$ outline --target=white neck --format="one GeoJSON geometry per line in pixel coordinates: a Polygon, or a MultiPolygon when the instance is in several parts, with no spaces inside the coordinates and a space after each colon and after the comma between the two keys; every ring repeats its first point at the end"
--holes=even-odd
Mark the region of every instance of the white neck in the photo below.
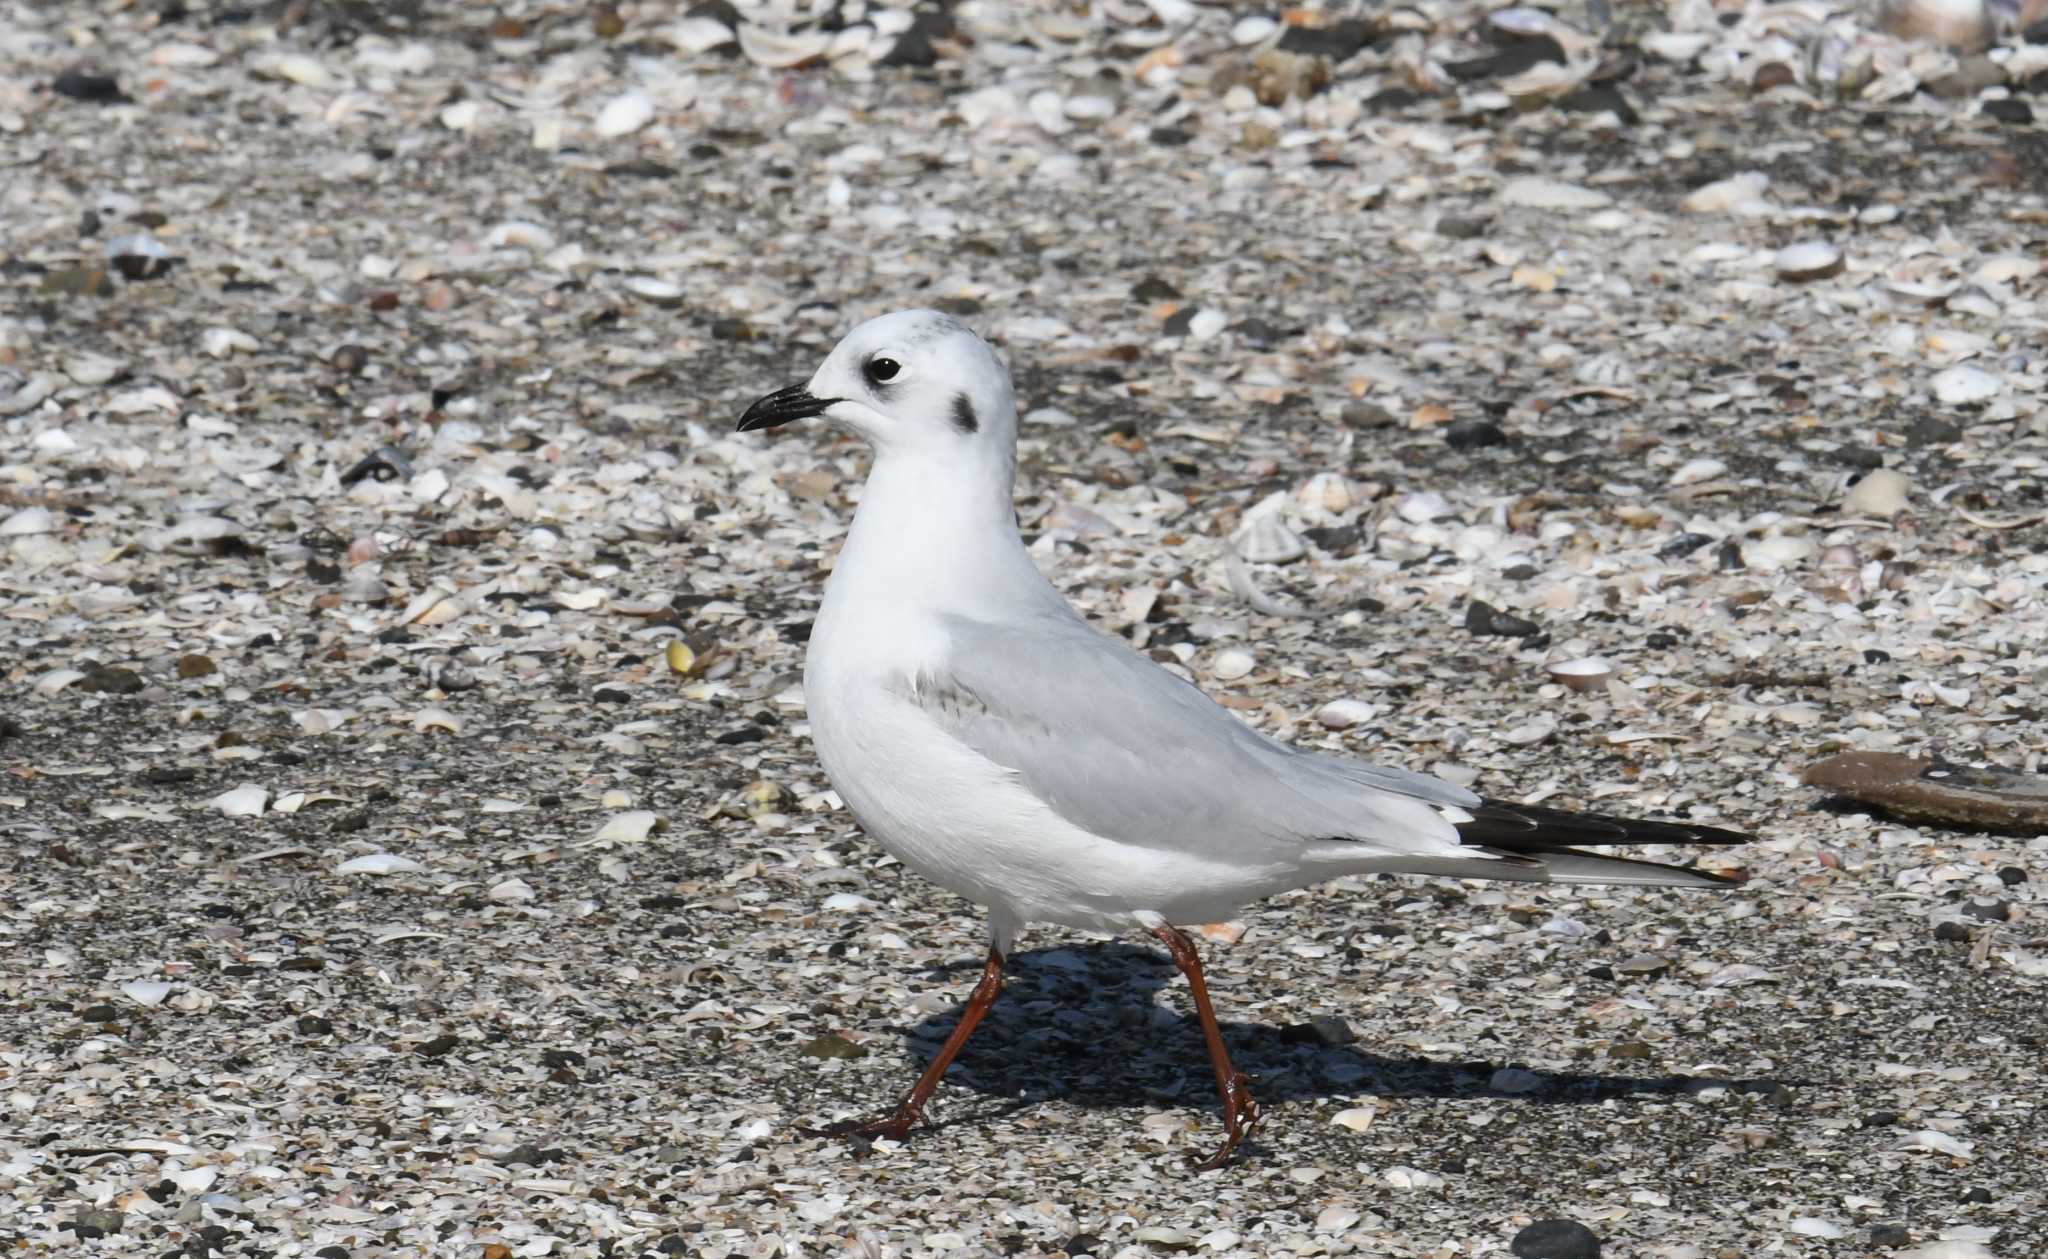
{"type": "Polygon", "coordinates": [[[879,451],[826,593],[826,609],[858,597],[862,603],[885,603],[906,613],[942,612],[984,616],[1059,597],[1039,573],[1019,537],[1013,506],[1014,467],[1009,461],[940,459],[916,450],[879,451]]]}

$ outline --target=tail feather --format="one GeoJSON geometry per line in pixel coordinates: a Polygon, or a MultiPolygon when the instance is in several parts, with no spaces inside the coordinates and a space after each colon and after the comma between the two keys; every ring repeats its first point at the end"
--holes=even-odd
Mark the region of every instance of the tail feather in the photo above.
{"type": "Polygon", "coordinates": [[[1489,856],[1470,862],[1470,877],[1597,885],[1640,885],[1686,887],[1725,887],[1740,884],[1740,879],[1660,863],[1582,852],[1577,845],[1732,845],[1753,842],[1753,836],[1732,830],[1673,820],[1632,819],[1487,800],[1465,810],[1470,819],[1456,823],[1461,843],[1485,851],[1489,856]]]}

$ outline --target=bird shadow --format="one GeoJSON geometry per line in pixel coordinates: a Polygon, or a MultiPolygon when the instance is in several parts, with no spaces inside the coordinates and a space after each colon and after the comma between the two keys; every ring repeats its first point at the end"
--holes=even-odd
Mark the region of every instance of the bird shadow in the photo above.
{"type": "MultiPolygon", "coordinates": [[[[1008,959],[1005,991],[946,1077],[948,1084],[1020,1106],[1046,1101],[1108,1109],[1156,1106],[1164,1103],[1215,1104],[1215,1086],[1201,1031],[1176,968],[1162,952],[1123,942],[1022,951],[1008,959]],[[1176,988],[1177,996],[1161,1002],[1160,991],[1176,988]]],[[[1713,1088],[1783,1099],[1795,1081],[1772,1078],[1741,1079],[1650,1073],[1635,1075],[1522,1068],[1508,1061],[1450,1061],[1378,1054],[1347,1040],[1349,1029],[1336,1019],[1286,1026],[1219,1020],[1236,1066],[1253,1077],[1256,1098],[1272,1103],[1369,1094],[1383,1099],[1501,1099],[1541,1105],[1590,1105],[1617,1099],[1687,1096],[1713,1088]]],[[[920,1067],[930,1062],[957,1023],[958,1005],[900,1029],[920,1067]]],[[[979,965],[963,962],[936,973],[962,976],[979,965]]]]}

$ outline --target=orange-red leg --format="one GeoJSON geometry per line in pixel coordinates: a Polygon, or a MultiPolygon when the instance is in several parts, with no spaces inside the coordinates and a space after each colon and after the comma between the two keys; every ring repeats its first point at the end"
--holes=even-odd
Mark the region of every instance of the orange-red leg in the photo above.
{"type": "Polygon", "coordinates": [[[1152,929],[1152,933],[1164,942],[1176,964],[1188,981],[1213,1065],[1226,1128],[1226,1142],[1214,1155],[1196,1165],[1199,1171],[1221,1166],[1257,1126],[1262,1114],[1250,1092],[1250,1078],[1234,1068],[1216,1020],[1194,943],[1184,932],[1167,924],[1152,929]]]}
{"type": "Polygon", "coordinates": [[[904,1141],[912,1127],[922,1119],[923,1110],[949,1067],[1001,991],[1004,962],[1002,952],[992,946],[980,978],[969,997],[959,1022],[933,1061],[902,1101],[887,1115],[868,1121],[849,1121],[820,1128],[803,1128],[806,1135],[884,1137],[896,1141],[904,1141]]]}

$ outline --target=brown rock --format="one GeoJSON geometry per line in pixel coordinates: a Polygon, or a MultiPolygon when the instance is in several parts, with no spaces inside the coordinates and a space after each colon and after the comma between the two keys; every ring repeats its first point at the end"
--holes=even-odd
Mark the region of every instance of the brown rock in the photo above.
{"type": "Polygon", "coordinates": [[[1995,768],[1975,769],[1897,754],[1857,752],[1832,756],[1807,767],[1802,781],[1840,796],[1877,807],[1903,819],[1942,825],[2030,833],[2048,833],[2048,775],[2027,774],[1995,768]]]}

